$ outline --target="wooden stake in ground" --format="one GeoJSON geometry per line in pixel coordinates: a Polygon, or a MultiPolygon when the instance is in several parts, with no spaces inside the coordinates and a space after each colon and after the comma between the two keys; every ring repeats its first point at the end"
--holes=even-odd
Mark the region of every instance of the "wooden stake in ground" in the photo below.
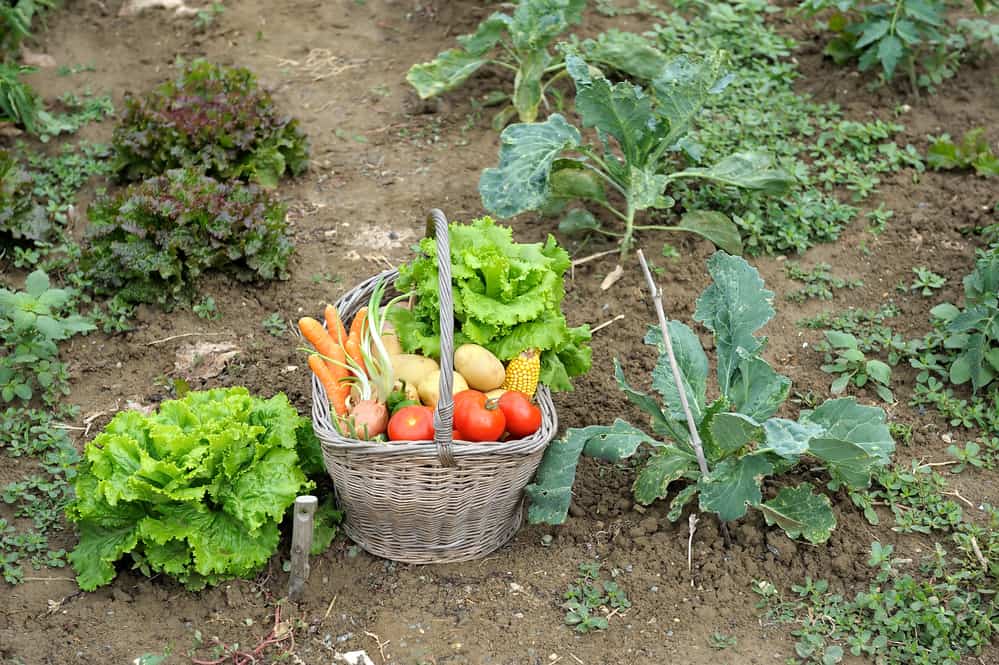
{"type": "Polygon", "coordinates": [[[307,495],[297,497],[294,508],[291,560],[288,595],[290,600],[297,601],[301,598],[305,583],[310,575],[309,553],[313,542],[314,516],[318,501],[316,496],[307,495]]]}
{"type": "MultiPolygon", "coordinates": [[[[667,321],[662,300],[662,291],[656,284],[642,251],[638,249],[637,254],[650,291],[659,322],[665,349],[670,365],[682,408],[685,414],[692,446],[694,450],[702,476],[707,477],[709,472],[700,437],[689,404],[679,368],[673,349],[668,330],[667,321]]],[[[721,529],[726,546],[730,546],[730,537],[726,524],[721,521],[721,529]]]]}

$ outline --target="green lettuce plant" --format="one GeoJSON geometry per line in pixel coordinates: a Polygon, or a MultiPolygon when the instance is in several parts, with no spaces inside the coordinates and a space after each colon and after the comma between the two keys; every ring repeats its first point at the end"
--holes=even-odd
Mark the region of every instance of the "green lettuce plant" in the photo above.
{"type": "MultiPolygon", "coordinates": [[[[451,223],[450,231],[453,295],[456,328],[455,346],[468,342],[482,345],[505,362],[528,348],[541,350],[541,382],[556,390],[571,390],[571,377],[585,373],[591,365],[590,334],[588,326],[569,328],[560,306],[565,295],[564,276],[571,263],[568,255],[550,235],[545,243],[514,243],[510,228],[496,224],[487,216],[467,224],[451,223]]],[[[430,237],[420,243],[421,256],[400,268],[396,288],[417,295],[413,309],[391,308],[390,316],[404,350],[434,357],[440,356],[437,259],[435,241],[430,237]]]]}
{"type": "Polygon", "coordinates": [[[645,505],[667,497],[671,487],[685,481],[670,503],[669,518],[675,521],[695,498],[700,511],[716,514],[723,523],[743,517],[751,506],[761,512],[768,524],[777,524],[791,537],[818,543],[827,541],[836,523],[829,498],[807,482],[782,486],[767,500],[764,484],[777,479],[812,457],[829,473],[829,487],[867,488],[873,471],[887,464],[895,448],[882,409],[859,405],[852,399],[832,399],[792,420],[775,416],[788,397],[791,383],[760,356],[767,340],[755,334],[774,316],[773,293],[765,289],[757,271],[740,258],[718,251],[707,263],[713,282],[698,298],[694,318],[713,333],[717,372],[716,400],[707,401],[709,361],[696,333],[682,322],[668,321],[667,330],[679,377],[677,382],[664,347],[661,327],[653,327],[644,341],[657,349],[659,360],[652,373],[652,386],[662,401],[632,386],[615,360],[615,379],[630,402],[648,415],[651,434],[619,418],[613,424],[570,429],[564,438],[548,447],[535,482],[526,489],[532,503],[528,514],[531,521],[558,524],[566,518],[579,453],[618,463],[642,449],[649,454],[641,463],[633,488],[635,500],[645,505]]]}
{"type": "Polygon", "coordinates": [[[731,79],[722,73],[723,59],[718,55],[697,63],[680,56],[665,66],[651,85],[652,94],[629,82],[611,83],[605,76],[567,48],[566,68],[576,85],[576,108],[584,128],[594,128],[598,142],[589,141],[558,112],[542,123],[510,125],[502,133],[498,167],[485,169],[478,186],[485,209],[504,219],[528,211],[557,212],[576,199],[599,205],[624,223],[623,232],[602,228],[593,215],[584,210],[573,211],[560,225],[564,231],[595,231],[620,238],[622,255],[631,249],[636,231],[657,229],[695,232],[734,254],[742,251],[739,230],[729,217],[710,210],[686,210],[676,226],[636,225],[636,215],[644,211],[669,211],[677,202],[665,193],[671,183],[693,179],[776,193],[784,190],[790,181],[788,175],[773,167],[768,155],[750,151],[733,154],[708,167],[677,168],[679,156],[696,157],[701,149],[686,138],[694,119],[708,97],[721,91],[731,79]]]}
{"type": "Polygon", "coordinates": [[[189,298],[199,277],[209,270],[225,270],[242,280],[287,278],[286,265],[293,248],[287,229],[284,206],[266,191],[240,182],[222,183],[189,169],[178,169],[132,186],[117,196],[100,199],[87,210],[91,225],[88,247],[83,258],[83,266],[98,292],[113,294],[126,302],[154,302],[166,305],[189,298]]]}
{"type": "Polygon", "coordinates": [[[278,525],[298,494],[313,487],[305,472],[314,471],[317,444],[308,421],[300,417],[282,393],[266,400],[251,396],[243,387],[189,393],[182,399],[163,402],[158,411],[148,416],[135,411],[120,412],[86,448],[75,483],[76,498],[66,509],[67,518],[77,526],[80,542],[69,556],[81,588],[88,591],[110,582],[116,576],[115,563],[127,555],[145,575],[165,574],[196,590],[232,577],[252,577],[276,551],[279,539],[278,525]]]}
{"type": "Polygon", "coordinates": [[[223,180],[238,178],[254,181],[265,187],[275,187],[284,174],[299,175],[308,164],[308,142],[297,121],[279,112],[269,92],[260,89],[253,74],[245,68],[229,68],[199,60],[188,65],[175,80],[166,82],[151,93],[139,97],[131,95],[126,97],[124,115],[113,136],[114,171],[124,180],[137,180],[162,174],[169,169],[192,166],[223,180]]]}

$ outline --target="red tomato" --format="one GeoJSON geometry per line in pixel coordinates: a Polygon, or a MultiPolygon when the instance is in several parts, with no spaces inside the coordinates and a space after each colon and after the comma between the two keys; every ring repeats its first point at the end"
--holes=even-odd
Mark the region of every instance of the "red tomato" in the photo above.
{"type": "Polygon", "coordinates": [[[487,441],[492,442],[499,441],[506,427],[506,420],[504,414],[495,403],[490,403],[485,394],[478,391],[468,390],[455,395],[454,428],[462,432],[465,440],[479,442],[487,441]]]}
{"type": "Polygon", "coordinates": [[[388,425],[388,439],[394,441],[407,440],[434,440],[433,410],[427,406],[410,405],[399,409],[390,419],[388,425]]]}
{"type": "Polygon", "coordinates": [[[523,393],[516,391],[508,391],[499,398],[498,404],[506,419],[506,430],[516,439],[521,439],[533,434],[540,428],[542,420],[541,410],[523,393]]]}

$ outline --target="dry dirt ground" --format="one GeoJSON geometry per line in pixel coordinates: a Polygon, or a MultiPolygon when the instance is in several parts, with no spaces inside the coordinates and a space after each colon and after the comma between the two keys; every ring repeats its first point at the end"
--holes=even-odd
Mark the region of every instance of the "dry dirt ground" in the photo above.
{"type": "MultiPolygon", "coordinates": [[[[40,71],[32,80],[48,99],[83,83],[120,101],[125,91],[144,91],[171,74],[174,60],[199,56],[251,68],[304,127],[312,144],[313,163],[307,175],[280,187],[290,206],[297,249],[290,281],[250,287],[218,277],[204,283],[223,318],[209,323],[188,312],[142,308],[135,331],[117,336],[94,334],[74,339],[61,354],[71,361],[74,403],[100,427],[129,400],[147,404],[169,397],[167,381],[180,340],[149,347],[149,342],[188,332],[213,333],[212,341],[233,341],[242,351],[223,374],[191,388],[244,384],[262,395],[284,390],[303,414],[311,408],[307,370],[291,336],[275,341],[260,325],[274,311],[291,320],[316,312],[362,278],[407,259],[430,207],[441,207],[455,220],[482,214],[476,187],[480,170],[495,163],[498,137],[461,92],[432,105],[419,103],[403,79],[410,64],[429,59],[492,10],[467,0],[418,5],[408,1],[247,0],[227,4],[224,14],[204,33],[160,10],[120,19],[117,2],[71,1],[50,16],[40,44],[61,64],[93,64],[97,71],[67,78],[40,71]]],[[[900,555],[918,558],[930,541],[870,526],[843,495],[835,500],[839,526],[829,543],[818,547],[792,542],[754,516],[734,525],[732,549],[723,548],[712,519],[702,519],[687,568],[687,524],[667,522],[663,507],[638,511],[630,499],[631,470],[583,461],[572,516],[563,528],[527,527],[497,553],[477,562],[425,567],[391,563],[359,552],[342,538],[316,561],[303,603],[283,606],[283,617],[295,619],[295,655],[282,662],[331,663],[335,651],[367,650],[376,663],[626,665],[661,663],[782,664],[794,648],[785,628],[762,625],[750,581],[766,579],[785,589],[808,575],[828,577],[836,589],[857,589],[869,580],[866,557],[872,539],[895,543],[900,555]],[[601,633],[579,636],[562,624],[561,596],[580,563],[596,560],[615,570],[634,606],[601,633]],[[737,645],[719,653],[708,646],[714,631],[737,637],[737,645]]],[[[111,586],[80,594],[68,569],[31,573],[41,579],[0,590],[0,662],[30,664],[129,663],[142,653],[172,651],[167,663],[187,663],[190,650],[205,657],[213,639],[253,646],[269,631],[286,583],[279,555],[259,578],[193,594],[164,579],[147,579],[124,569],[111,586]]],[[[819,370],[818,333],[796,327],[796,320],[826,309],[874,306],[893,297],[902,311],[892,324],[911,337],[927,329],[927,301],[893,291],[914,265],[926,265],[949,279],[939,299],[954,301],[973,262],[973,245],[959,230],[982,220],[996,199],[995,184],[962,174],[923,174],[914,185],[912,171],[889,177],[870,206],[883,202],[896,213],[884,234],[872,238],[858,222],[839,242],[807,252],[804,265],[828,261],[839,276],[863,279],[864,287],[842,292],[835,301],[794,305],[779,299],[778,316],[768,327],[770,357],[801,392],[827,393],[830,377],[819,370]]],[[[598,286],[615,261],[610,257],[580,266],[567,286],[566,311],[572,325],[625,317],[594,336],[594,367],[573,392],[556,396],[563,426],[579,426],[634,415],[619,397],[610,369],[616,355],[631,376],[642,376],[655,362],[640,338],[654,317],[634,262],[609,292],[598,286]]],[[[999,127],[999,77],[995,68],[965,69],[935,95],[911,101],[895,90],[869,93],[845,71],[823,61],[809,34],[780,18],[781,28],[801,38],[802,87],[823,100],[838,100],[851,118],[865,119],[904,100],[910,104],[905,140],[924,149],[926,133],[959,134],[974,126],[999,127]]],[[[709,244],[688,236],[670,239],[682,252],[663,278],[668,315],[686,321],[705,282],[709,244]]],[[[899,401],[889,415],[913,426],[914,438],[900,458],[946,459],[941,436],[951,431],[940,417],[904,406],[914,378],[900,369],[899,401]]],[[[969,472],[952,480],[972,505],[999,500],[994,474],[969,472]]],[[[790,288],[779,258],[752,261],[778,294],[790,288]]],[[[553,228],[530,218],[513,222],[518,239],[539,240],[553,228]]],[[[111,122],[87,129],[87,139],[108,140],[111,122]]],[[[612,21],[593,14],[585,28],[597,32],[612,21]]],[[[980,662],[999,663],[999,650],[993,649],[980,662]]],[[[653,234],[645,239],[654,248],[667,237],[653,234]]],[[[59,544],[71,548],[74,537],[67,531],[59,544]]]]}

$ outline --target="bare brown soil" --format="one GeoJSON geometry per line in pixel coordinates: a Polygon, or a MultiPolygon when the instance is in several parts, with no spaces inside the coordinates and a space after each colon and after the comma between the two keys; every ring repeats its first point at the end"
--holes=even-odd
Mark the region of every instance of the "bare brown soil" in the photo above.
{"type": "MultiPolygon", "coordinates": [[[[476,187],[480,170],[495,163],[498,138],[462,92],[432,104],[419,103],[403,79],[409,65],[430,58],[492,10],[469,0],[444,2],[260,0],[227,3],[224,15],[203,35],[161,10],[119,19],[118,2],[74,1],[50,16],[41,44],[60,64],[94,64],[97,71],[65,79],[43,70],[32,81],[49,99],[83,83],[120,101],[125,91],[144,91],[171,74],[174,59],[199,56],[249,67],[274,89],[281,104],[301,119],[312,143],[313,164],[308,174],[279,190],[290,203],[297,251],[290,281],[250,287],[218,276],[203,284],[224,317],[209,323],[188,312],[142,308],[135,331],[117,336],[94,334],[73,340],[62,353],[71,362],[74,401],[84,416],[100,413],[80,447],[129,400],[147,405],[166,399],[175,353],[186,338],[151,346],[150,342],[185,333],[211,333],[210,341],[233,341],[242,351],[223,374],[191,388],[244,384],[261,395],[283,390],[304,414],[310,407],[307,370],[291,336],[276,341],[260,325],[274,311],[291,320],[317,311],[363,277],[407,259],[430,207],[440,207],[457,220],[482,214],[476,187]]],[[[526,527],[509,545],[480,562],[424,567],[390,563],[358,551],[342,538],[316,561],[303,603],[284,607],[283,616],[296,618],[295,655],[282,662],[331,663],[335,652],[366,649],[376,663],[634,665],[654,664],[783,663],[794,647],[784,628],[761,625],[750,581],[769,580],[783,589],[808,575],[829,578],[836,589],[858,589],[870,578],[865,562],[871,540],[894,542],[900,555],[918,559],[930,541],[869,526],[844,495],[835,498],[839,526],[829,543],[818,547],[792,542],[752,516],[734,526],[734,547],[725,550],[712,519],[701,519],[688,572],[686,521],[672,525],[659,505],[643,511],[630,500],[631,470],[583,461],[571,517],[562,528],[526,527]],[[578,636],[562,624],[561,596],[580,563],[595,560],[616,571],[634,606],[602,633],[578,636]],[[708,637],[716,631],[737,637],[737,646],[721,652],[709,648],[708,637]]],[[[165,579],[147,579],[124,569],[106,589],[80,594],[69,570],[32,571],[26,583],[0,590],[0,664],[130,663],[142,653],[173,651],[167,663],[187,663],[190,649],[206,658],[213,637],[252,648],[268,632],[287,581],[278,555],[260,577],[193,594],[165,579]]],[[[802,316],[895,300],[903,313],[891,323],[907,337],[926,330],[929,300],[894,292],[898,280],[911,281],[911,267],[924,264],[949,279],[938,300],[958,300],[961,280],[973,264],[973,245],[960,229],[982,222],[996,199],[996,184],[966,175],[904,172],[887,178],[870,207],[882,202],[896,212],[884,235],[870,236],[859,222],[837,243],[816,248],[801,258],[806,266],[828,261],[839,276],[863,279],[864,287],[840,292],[833,302],[778,303],[778,317],[768,327],[770,357],[802,393],[827,394],[830,377],[819,370],[818,334],[794,325],[802,316]]],[[[611,257],[579,266],[568,286],[566,308],[571,325],[626,317],[595,335],[593,371],[556,400],[564,426],[580,426],[635,415],[620,397],[612,378],[612,357],[619,357],[631,377],[645,376],[655,361],[640,339],[654,317],[635,263],[609,292],[598,287],[615,260],[611,257]]],[[[932,96],[915,99],[893,90],[867,92],[861,79],[822,60],[812,36],[787,21],[783,27],[801,39],[802,87],[821,99],[839,101],[850,118],[889,117],[895,105],[908,103],[906,139],[924,150],[926,134],[984,126],[999,139],[999,71],[993,66],[966,69],[932,96]]],[[[689,321],[695,298],[708,280],[703,265],[713,248],[687,235],[669,238],[683,254],[663,277],[668,315],[689,321]]],[[[905,406],[914,377],[899,368],[898,404],[888,408],[893,418],[914,425],[914,440],[899,456],[941,461],[950,429],[940,417],[905,406]]],[[[995,475],[968,471],[952,483],[974,506],[999,500],[995,475]]],[[[778,295],[791,288],[778,257],[752,261],[778,295]]],[[[512,222],[518,239],[537,240],[554,229],[529,217],[512,222]]],[[[111,123],[87,129],[87,138],[107,140],[111,123]]],[[[600,30],[612,20],[593,15],[586,28],[600,30]]],[[[645,235],[649,247],[659,247],[666,235],[645,235]]],[[[58,536],[60,546],[73,547],[71,531],[58,536]]],[[[999,663],[995,648],[980,662],[999,663]]]]}

